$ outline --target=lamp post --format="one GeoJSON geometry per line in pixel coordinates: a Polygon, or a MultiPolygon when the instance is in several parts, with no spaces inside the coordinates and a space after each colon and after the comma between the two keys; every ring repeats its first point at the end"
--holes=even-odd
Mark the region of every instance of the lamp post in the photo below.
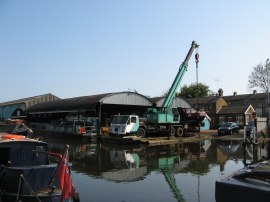
{"type": "Polygon", "coordinates": [[[270,115],[269,96],[269,63],[270,65],[269,57],[266,61],[267,80],[267,101],[268,115],[267,130],[268,128],[268,138],[269,136],[269,131],[270,133],[269,129],[270,129],[269,127],[270,115]]]}

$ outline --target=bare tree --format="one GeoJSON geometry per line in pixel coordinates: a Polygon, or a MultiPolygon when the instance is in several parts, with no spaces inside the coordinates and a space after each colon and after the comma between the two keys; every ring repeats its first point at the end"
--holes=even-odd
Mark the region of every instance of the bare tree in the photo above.
{"type": "Polygon", "coordinates": [[[250,89],[257,88],[259,88],[257,89],[264,92],[268,92],[268,85],[270,78],[270,65],[267,58],[267,60],[264,66],[262,63],[261,63],[254,67],[253,66],[253,70],[249,76],[248,85],[248,86],[250,89]]]}

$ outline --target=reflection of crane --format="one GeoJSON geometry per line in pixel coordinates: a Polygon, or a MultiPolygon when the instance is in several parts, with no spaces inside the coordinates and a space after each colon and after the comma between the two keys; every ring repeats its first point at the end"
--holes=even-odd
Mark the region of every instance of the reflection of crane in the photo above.
{"type": "Polygon", "coordinates": [[[161,168],[163,169],[161,170],[166,180],[169,185],[171,190],[178,202],[183,202],[185,201],[182,195],[180,190],[178,189],[174,175],[173,169],[168,167],[163,167],[165,168],[161,168]]]}

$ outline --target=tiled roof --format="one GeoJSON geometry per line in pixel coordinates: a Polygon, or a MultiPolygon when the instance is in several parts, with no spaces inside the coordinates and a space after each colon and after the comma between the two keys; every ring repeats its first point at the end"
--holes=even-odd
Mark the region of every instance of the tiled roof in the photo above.
{"type": "Polygon", "coordinates": [[[226,106],[222,107],[218,113],[216,114],[244,114],[246,112],[250,105],[249,106],[247,105],[245,106],[226,106]]]}
{"type": "MultiPolygon", "coordinates": [[[[203,104],[208,104],[213,103],[221,97],[213,96],[209,96],[207,97],[198,98],[198,104],[202,105],[203,104]]],[[[193,105],[197,103],[197,98],[187,98],[188,101],[193,105]]]]}
{"type": "Polygon", "coordinates": [[[228,100],[229,101],[246,100],[244,99],[246,99],[253,95],[254,94],[241,94],[243,95],[238,95],[230,97],[228,100]]]}
{"type": "Polygon", "coordinates": [[[252,99],[263,99],[267,98],[267,93],[259,93],[251,95],[249,99],[251,100],[252,99]]]}

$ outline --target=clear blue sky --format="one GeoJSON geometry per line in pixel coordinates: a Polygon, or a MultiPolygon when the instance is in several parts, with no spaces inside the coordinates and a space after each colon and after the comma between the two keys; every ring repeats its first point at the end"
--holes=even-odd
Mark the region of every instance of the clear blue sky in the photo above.
{"type": "MultiPolygon", "coordinates": [[[[270,0],[253,1],[249,0],[197,0],[192,1],[182,0],[55,0],[0,0],[0,77],[1,81],[0,102],[9,101],[49,93],[53,94],[61,98],[67,98],[105,93],[126,91],[135,89],[138,93],[152,97],[162,95],[171,85],[188,51],[194,39],[200,46],[199,81],[209,86],[211,90],[216,92],[218,88],[222,88],[225,95],[232,95],[235,90],[238,94],[251,93],[248,89],[248,77],[253,67],[260,63],[264,63],[270,56],[270,0]]],[[[196,83],[196,66],[193,54],[181,85],[196,83]]]]}

